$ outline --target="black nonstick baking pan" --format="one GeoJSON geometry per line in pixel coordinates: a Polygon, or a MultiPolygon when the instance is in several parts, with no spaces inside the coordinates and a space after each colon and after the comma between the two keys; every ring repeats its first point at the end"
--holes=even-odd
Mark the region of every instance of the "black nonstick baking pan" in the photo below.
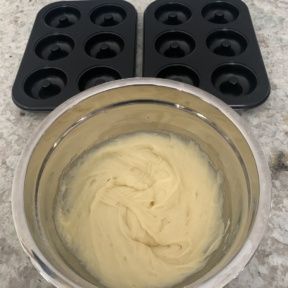
{"type": "Polygon", "coordinates": [[[34,110],[51,110],[72,96],[88,88],[111,80],[135,76],[135,68],[137,13],[133,6],[127,2],[120,0],[97,0],[93,1],[65,1],[57,2],[47,5],[38,13],[13,87],[12,98],[16,105],[23,109],[34,110]]]}
{"type": "Polygon", "coordinates": [[[144,76],[167,78],[187,83],[201,88],[216,96],[234,108],[252,108],[264,102],[270,94],[270,86],[248,8],[241,0],[210,1],[202,0],[197,1],[181,0],[172,1],[168,0],[158,0],[149,5],[144,14],[144,39],[143,72],[144,76]]]}

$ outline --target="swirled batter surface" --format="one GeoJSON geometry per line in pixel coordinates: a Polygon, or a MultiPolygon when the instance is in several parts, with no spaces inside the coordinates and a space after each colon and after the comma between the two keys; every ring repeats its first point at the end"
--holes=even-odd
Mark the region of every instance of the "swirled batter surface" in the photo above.
{"type": "Polygon", "coordinates": [[[179,282],[191,274],[198,271],[206,264],[208,257],[219,245],[224,232],[224,226],[222,218],[222,198],[220,189],[221,177],[211,166],[208,158],[194,142],[182,140],[176,136],[145,133],[138,133],[121,137],[89,151],[79,158],[63,179],[56,207],[55,220],[57,229],[66,244],[91,274],[100,280],[105,285],[111,288],[124,288],[133,287],[137,288],[170,287],[179,282]]]}

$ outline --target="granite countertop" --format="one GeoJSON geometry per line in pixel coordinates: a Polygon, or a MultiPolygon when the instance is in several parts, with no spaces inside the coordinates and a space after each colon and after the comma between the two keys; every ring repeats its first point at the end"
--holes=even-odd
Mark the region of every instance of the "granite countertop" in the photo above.
{"type": "MultiPolygon", "coordinates": [[[[258,288],[288,288],[288,282],[288,83],[288,19],[288,0],[273,1],[269,0],[246,0],[250,10],[270,80],[272,89],[269,99],[261,106],[249,111],[241,112],[242,116],[248,123],[264,151],[271,169],[273,185],[272,196],[272,210],[268,230],[257,252],[249,264],[239,276],[226,287],[233,288],[245,288],[249,287],[258,288]]],[[[18,159],[27,139],[45,116],[45,113],[33,113],[19,110],[13,103],[11,99],[11,88],[37,12],[42,7],[52,1],[46,0],[2,0],[0,11],[0,39],[1,43],[0,58],[0,89],[1,93],[0,100],[0,216],[0,287],[15,288],[21,287],[28,288],[49,288],[53,287],[43,279],[32,266],[28,258],[23,252],[17,239],[13,224],[11,212],[11,188],[13,175],[18,159]]],[[[145,8],[151,1],[147,0],[130,0],[139,12],[139,41],[142,37],[142,14],[145,8]]],[[[139,52],[138,57],[137,72],[140,76],[141,66],[141,57],[139,52]]],[[[141,49],[141,41],[138,42],[138,53],[141,49]]]]}

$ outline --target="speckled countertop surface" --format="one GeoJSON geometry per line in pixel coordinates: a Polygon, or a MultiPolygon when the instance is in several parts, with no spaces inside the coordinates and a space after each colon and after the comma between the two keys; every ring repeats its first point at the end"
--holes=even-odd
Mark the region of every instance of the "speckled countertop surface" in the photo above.
{"type": "MultiPolygon", "coordinates": [[[[247,0],[253,20],[257,35],[271,83],[272,91],[270,97],[266,103],[255,109],[245,112],[241,112],[242,117],[246,120],[259,141],[265,153],[271,169],[273,185],[272,196],[272,211],[267,233],[257,252],[245,270],[227,287],[232,288],[288,288],[288,282],[288,81],[288,0],[247,0]]],[[[14,230],[11,212],[11,188],[14,169],[27,139],[45,116],[45,113],[33,113],[20,111],[11,101],[11,88],[35,17],[38,10],[45,5],[51,2],[47,0],[0,0],[0,137],[0,282],[0,287],[15,288],[47,288],[52,286],[44,281],[32,266],[29,260],[20,247],[14,230]]],[[[139,13],[139,40],[141,39],[142,19],[142,14],[145,8],[151,1],[147,0],[131,0],[139,13]]],[[[141,57],[138,57],[137,73],[141,71],[141,57]]],[[[141,41],[138,41],[138,50],[141,51],[141,41]]]]}

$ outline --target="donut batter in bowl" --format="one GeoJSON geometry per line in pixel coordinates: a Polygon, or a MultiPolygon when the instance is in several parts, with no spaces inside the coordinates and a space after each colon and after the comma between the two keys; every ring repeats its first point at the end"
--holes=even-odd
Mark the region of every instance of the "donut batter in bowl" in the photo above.
{"type": "Polygon", "coordinates": [[[93,149],[81,156],[63,176],[56,204],[55,219],[56,227],[63,241],[79,260],[89,273],[95,276],[104,285],[110,288],[144,288],[169,287],[180,282],[190,275],[200,270],[207,262],[209,257],[219,246],[224,233],[222,214],[221,174],[213,169],[206,154],[192,141],[187,141],[177,136],[143,132],[122,136],[93,149]]]}

